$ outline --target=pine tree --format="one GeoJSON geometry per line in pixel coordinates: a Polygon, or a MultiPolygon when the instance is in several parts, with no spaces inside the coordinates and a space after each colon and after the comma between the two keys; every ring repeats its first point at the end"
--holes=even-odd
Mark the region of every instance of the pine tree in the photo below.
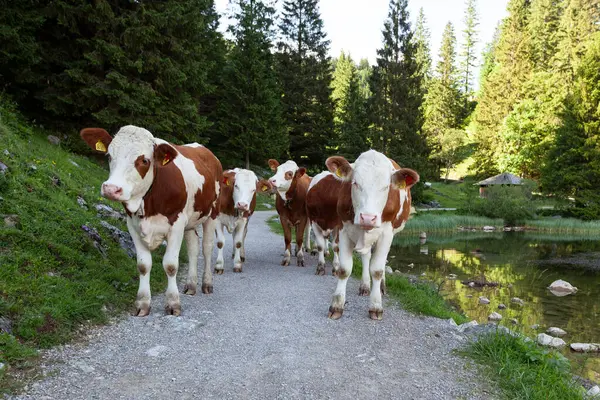
{"type": "Polygon", "coordinates": [[[402,165],[411,166],[426,176],[428,150],[424,138],[420,135],[423,121],[421,108],[422,102],[422,78],[418,74],[418,65],[415,59],[416,47],[410,25],[407,7],[407,0],[390,0],[388,17],[384,24],[382,47],[377,50],[377,64],[373,69],[371,84],[373,95],[370,102],[370,112],[373,124],[372,143],[375,148],[393,158],[397,158],[402,165]]]}
{"type": "Polygon", "coordinates": [[[493,36],[492,41],[487,44],[483,51],[482,56],[483,62],[480,70],[479,83],[479,89],[481,92],[489,75],[497,65],[497,62],[495,54],[498,43],[501,30],[501,26],[499,23],[495,28],[493,36]]]}
{"type": "Polygon", "coordinates": [[[533,64],[536,71],[544,71],[548,69],[552,58],[556,53],[558,42],[558,33],[561,13],[564,0],[532,0],[528,26],[530,41],[530,51],[533,64]]]}
{"type": "Polygon", "coordinates": [[[425,115],[425,122],[423,126],[423,131],[427,138],[433,160],[437,161],[437,171],[441,167],[445,167],[447,173],[457,160],[458,149],[463,146],[466,139],[464,131],[459,131],[462,121],[462,98],[459,88],[460,84],[455,63],[456,53],[456,41],[452,24],[449,22],[444,29],[435,76],[432,79],[426,97],[424,105],[425,115]]]}
{"type": "Polygon", "coordinates": [[[368,135],[369,131],[369,119],[366,106],[366,100],[361,92],[360,83],[360,78],[356,69],[353,69],[350,79],[347,94],[347,98],[341,111],[339,131],[340,139],[339,154],[351,160],[355,159],[363,152],[369,149],[368,135]]]}
{"type": "Polygon", "coordinates": [[[356,67],[350,55],[347,55],[342,51],[339,57],[336,59],[331,86],[332,86],[332,98],[335,105],[334,118],[334,122],[336,130],[336,136],[339,136],[339,129],[342,119],[343,110],[347,110],[347,105],[349,92],[350,82],[353,76],[356,75],[356,67]]]}
{"type": "MultiPolygon", "coordinates": [[[[76,135],[83,125],[102,126],[110,130],[126,124],[140,125],[163,137],[181,140],[205,141],[204,135],[209,124],[206,117],[199,114],[199,106],[205,96],[215,91],[212,73],[223,67],[215,65],[218,59],[215,50],[223,45],[222,37],[217,31],[218,17],[212,0],[192,0],[153,2],[114,1],[108,2],[77,2],[59,0],[50,2],[37,3],[36,10],[44,22],[33,25],[36,46],[26,48],[34,51],[34,63],[25,75],[11,74],[8,91],[16,95],[26,113],[44,123],[76,135]]],[[[8,7],[21,7],[20,2],[8,2],[8,7]]]]}
{"type": "Polygon", "coordinates": [[[217,131],[220,135],[213,140],[222,158],[233,166],[239,165],[242,157],[247,169],[251,161],[261,165],[267,159],[281,156],[287,148],[287,138],[283,129],[282,109],[280,101],[281,95],[273,68],[274,58],[271,52],[273,32],[274,8],[265,5],[261,0],[236,0],[237,10],[233,16],[237,23],[228,28],[234,38],[234,46],[229,54],[223,80],[224,92],[218,115],[217,131]]]}
{"type": "MultiPolygon", "coordinates": [[[[477,57],[475,52],[478,32],[477,33],[478,20],[476,6],[476,0],[466,0],[466,7],[464,20],[465,26],[463,33],[463,40],[461,56],[461,72],[462,88],[465,99],[465,108],[467,108],[468,100],[472,93],[473,83],[473,77],[477,64],[477,57]]],[[[470,113],[470,110],[465,110],[469,113],[470,113]]]]}
{"type": "Polygon", "coordinates": [[[509,16],[503,21],[498,43],[494,50],[495,67],[487,76],[482,88],[474,114],[474,119],[476,128],[475,137],[477,144],[474,167],[476,173],[482,175],[492,175],[498,173],[503,143],[500,133],[501,123],[510,112],[515,104],[523,98],[523,85],[529,79],[532,68],[529,53],[529,38],[527,28],[527,18],[529,11],[529,0],[510,0],[508,6],[509,16]]]}
{"type": "Polygon", "coordinates": [[[293,159],[304,165],[322,169],[326,156],[326,148],[333,134],[333,115],[334,109],[331,93],[332,68],[330,59],[327,55],[329,44],[323,29],[323,24],[318,7],[318,0],[286,0],[283,6],[283,12],[279,26],[282,39],[278,44],[279,53],[277,66],[279,79],[283,90],[284,115],[290,138],[290,154],[293,159]]]}
{"type": "Polygon", "coordinates": [[[427,23],[423,8],[421,6],[416,24],[414,38],[416,49],[415,57],[418,67],[418,75],[422,77],[423,81],[423,88],[426,88],[428,81],[431,77],[431,65],[432,61],[429,47],[430,37],[430,32],[427,26],[427,23]]]}
{"type": "Polygon", "coordinates": [[[359,63],[357,67],[358,78],[359,82],[359,87],[360,93],[362,98],[366,100],[370,97],[372,93],[371,94],[370,84],[369,84],[372,71],[372,68],[367,58],[362,58],[359,63]]]}

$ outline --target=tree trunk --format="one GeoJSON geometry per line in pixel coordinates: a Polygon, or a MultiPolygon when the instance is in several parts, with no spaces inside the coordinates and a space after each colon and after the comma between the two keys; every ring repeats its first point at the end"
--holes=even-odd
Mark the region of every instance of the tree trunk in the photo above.
{"type": "Polygon", "coordinates": [[[246,150],[245,161],[245,167],[246,169],[250,169],[249,160],[249,152],[250,151],[246,150]]]}

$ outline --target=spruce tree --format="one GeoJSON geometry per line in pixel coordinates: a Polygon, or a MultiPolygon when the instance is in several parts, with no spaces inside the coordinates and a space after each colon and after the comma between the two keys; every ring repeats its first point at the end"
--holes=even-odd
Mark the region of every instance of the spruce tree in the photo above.
{"type": "Polygon", "coordinates": [[[427,138],[429,146],[432,152],[432,159],[437,162],[436,169],[439,173],[439,167],[451,168],[457,160],[458,149],[463,146],[466,139],[464,131],[458,131],[462,123],[462,97],[459,89],[460,83],[455,61],[456,55],[456,41],[452,24],[448,22],[443,33],[439,56],[435,74],[431,81],[424,105],[425,115],[425,122],[423,126],[423,131],[427,138]]]}
{"type": "Polygon", "coordinates": [[[532,0],[528,26],[530,41],[530,47],[531,59],[536,71],[544,71],[548,69],[551,63],[552,57],[556,54],[559,36],[558,35],[560,19],[564,0],[532,0]]]}
{"type": "Polygon", "coordinates": [[[397,160],[401,165],[411,166],[426,176],[428,151],[425,140],[421,134],[423,120],[421,107],[422,103],[422,78],[418,73],[418,65],[415,57],[416,49],[410,24],[406,0],[390,0],[388,16],[384,23],[382,47],[377,50],[377,64],[373,69],[371,83],[373,93],[370,103],[370,112],[373,124],[372,141],[374,148],[397,160]]]}
{"type": "MultiPolygon", "coordinates": [[[[463,39],[461,57],[461,72],[462,90],[465,97],[465,107],[467,108],[470,95],[471,97],[473,86],[473,77],[477,64],[477,56],[475,52],[478,34],[477,27],[479,25],[478,20],[476,6],[476,0],[466,0],[466,7],[464,20],[465,26],[463,33],[463,39]]],[[[471,111],[466,109],[465,111],[468,113],[471,111]]]]}
{"type": "Polygon", "coordinates": [[[423,88],[427,88],[428,81],[431,77],[431,63],[432,63],[429,45],[430,39],[430,34],[423,8],[421,6],[415,28],[414,40],[416,47],[415,57],[418,67],[418,75],[422,77],[423,81],[423,88]]]}
{"type": "Polygon", "coordinates": [[[279,158],[287,149],[288,139],[284,132],[282,115],[281,94],[273,67],[275,58],[271,52],[272,45],[274,8],[265,5],[261,0],[235,0],[236,10],[233,16],[237,24],[228,27],[234,39],[234,45],[229,54],[223,78],[223,96],[218,113],[217,128],[218,135],[213,140],[224,163],[233,167],[243,162],[248,169],[251,161],[261,165],[267,158],[279,158]]]}
{"type": "Polygon", "coordinates": [[[339,130],[340,143],[339,148],[339,154],[351,160],[355,159],[363,152],[369,149],[368,135],[369,129],[369,119],[366,106],[366,100],[361,92],[360,83],[360,78],[356,69],[352,69],[347,92],[347,97],[344,106],[341,110],[339,130]]]}
{"type": "Polygon", "coordinates": [[[368,99],[371,95],[370,82],[369,84],[372,71],[372,68],[367,58],[362,58],[358,64],[357,69],[359,84],[360,93],[363,99],[368,99]]]}
{"type": "Polygon", "coordinates": [[[282,39],[278,44],[277,66],[279,80],[283,90],[283,101],[285,122],[290,139],[290,155],[296,162],[322,170],[327,153],[326,148],[333,134],[333,115],[334,109],[331,93],[332,67],[328,52],[329,42],[326,38],[318,6],[318,0],[286,0],[283,5],[283,11],[279,26],[280,35],[282,39]]]}
{"type": "Polygon", "coordinates": [[[500,133],[501,123],[510,112],[515,104],[523,98],[523,85],[529,79],[532,69],[529,52],[529,39],[527,27],[527,19],[529,12],[530,0],[510,0],[508,6],[509,16],[503,21],[498,43],[494,50],[494,57],[496,66],[487,76],[482,88],[474,114],[475,128],[475,138],[477,142],[477,149],[474,155],[474,171],[480,175],[492,175],[498,173],[503,144],[500,133]]]}
{"type": "Polygon", "coordinates": [[[356,75],[356,67],[350,55],[347,55],[342,51],[340,55],[335,62],[335,68],[333,74],[332,85],[332,98],[335,104],[334,121],[336,132],[336,136],[339,136],[339,127],[341,123],[343,110],[347,109],[347,105],[350,82],[353,76],[356,75]]]}

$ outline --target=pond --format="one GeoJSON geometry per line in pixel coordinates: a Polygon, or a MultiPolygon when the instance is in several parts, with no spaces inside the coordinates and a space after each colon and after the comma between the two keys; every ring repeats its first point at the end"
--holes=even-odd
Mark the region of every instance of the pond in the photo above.
{"type": "MultiPolygon", "coordinates": [[[[436,283],[447,300],[470,318],[486,324],[488,315],[495,311],[503,315],[502,324],[533,337],[551,327],[559,327],[568,333],[563,339],[569,344],[573,342],[600,343],[600,238],[557,236],[520,232],[465,232],[452,235],[429,235],[423,245],[418,234],[397,234],[388,259],[390,267],[401,272],[419,276],[436,283]],[[579,289],[576,293],[562,297],[555,296],[546,288],[556,279],[563,279],[579,289]],[[469,287],[462,282],[474,279],[499,283],[496,287],[469,287]],[[518,297],[526,303],[522,306],[510,302],[512,297],[518,297]],[[485,296],[491,301],[486,305],[479,304],[479,296],[485,296]],[[505,304],[507,309],[498,309],[499,304],[505,304]]],[[[561,351],[572,361],[574,373],[596,382],[600,382],[600,356],[579,354],[569,351],[568,346],[561,351]]]]}

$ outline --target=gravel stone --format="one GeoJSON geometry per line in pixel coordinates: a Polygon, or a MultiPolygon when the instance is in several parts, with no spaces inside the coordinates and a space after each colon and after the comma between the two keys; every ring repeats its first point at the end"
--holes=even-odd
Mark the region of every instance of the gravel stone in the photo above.
{"type": "MultiPolygon", "coordinates": [[[[214,294],[181,295],[182,313],[180,317],[164,316],[164,293],[154,293],[151,315],[144,318],[126,316],[107,326],[89,329],[83,339],[42,352],[42,369],[47,377],[26,388],[24,394],[7,398],[16,400],[61,399],[244,399],[491,399],[496,391],[484,378],[476,379],[478,372],[472,364],[453,352],[465,344],[465,338],[449,329],[447,320],[413,315],[396,306],[388,296],[384,297],[384,320],[370,321],[368,314],[369,297],[358,297],[359,281],[353,278],[348,281],[346,309],[339,321],[328,320],[327,313],[336,284],[336,277],[314,275],[317,257],[305,255],[306,267],[280,267],[283,238],[271,232],[265,222],[274,211],[255,212],[249,224],[243,273],[232,273],[232,260],[226,257],[225,274],[214,276],[214,294]]],[[[181,292],[187,272],[181,268],[178,277],[181,292]]],[[[231,251],[231,235],[226,235],[225,252],[231,251]]],[[[201,258],[198,272],[201,278],[203,262],[201,258]]],[[[123,268],[135,268],[134,261],[123,268]]]]}

